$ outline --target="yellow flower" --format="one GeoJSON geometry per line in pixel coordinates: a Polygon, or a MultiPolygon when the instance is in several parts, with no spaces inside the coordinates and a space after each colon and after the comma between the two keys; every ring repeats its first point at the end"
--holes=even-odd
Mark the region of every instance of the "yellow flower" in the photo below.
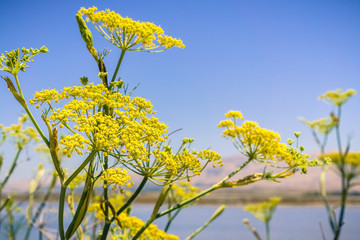
{"type": "MultiPolygon", "coordinates": [[[[117,169],[109,168],[104,171],[101,177],[102,180],[106,181],[109,186],[113,184],[112,189],[115,190],[117,189],[117,185],[120,189],[120,191],[123,191],[122,187],[125,185],[126,187],[130,188],[133,184],[130,175],[128,175],[126,170],[121,168],[115,168],[117,169]]],[[[106,186],[108,185],[104,185],[104,188],[108,187],[106,186]]]]}
{"type": "Polygon", "coordinates": [[[97,11],[96,7],[86,9],[82,7],[78,13],[81,16],[86,16],[86,21],[91,21],[95,27],[104,38],[116,46],[123,50],[134,51],[158,52],[166,50],[172,47],[184,48],[185,46],[181,40],[165,35],[162,28],[149,22],[143,22],[135,21],[130,18],[121,17],[121,15],[109,10],[101,11],[97,11]]]}
{"type": "Polygon", "coordinates": [[[323,118],[310,122],[303,118],[300,118],[300,122],[301,121],[306,124],[309,128],[313,129],[325,135],[330,133],[337,124],[337,122],[333,117],[329,117],[327,118],[323,118]]]}
{"type": "Polygon", "coordinates": [[[275,211],[278,204],[282,199],[280,198],[282,197],[270,197],[268,201],[257,204],[253,204],[247,205],[244,207],[244,210],[249,212],[255,216],[257,218],[265,223],[270,221],[273,216],[274,211],[275,211]]]}
{"type": "MultiPolygon", "coordinates": [[[[359,168],[360,171],[360,152],[349,152],[344,159],[344,163],[347,165],[351,166],[353,168],[359,168]]],[[[330,158],[332,163],[336,164],[340,166],[341,164],[341,159],[339,155],[340,154],[335,152],[333,153],[323,154],[319,157],[324,158],[330,158]]]]}
{"type": "Polygon", "coordinates": [[[181,183],[171,185],[170,196],[173,201],[175,201],[175,203],[179,203],[185,200],[193,197],[200,193],[200,189],[196,187],[191,185],[190,182],[179,182],[181,183]]]}
{"type": "Polygon", "coordinates": [[[34,128],[30,127],[25,127],[24,124],[28,121],[28,117],[26,114],[22,114],[18,119],[18,123],[7,127],[0,125],[0,130],[2,130],[4,137],[10,137],[14,140],[18,147],[22,148],[32,140],[35,141],[39,141],[40,139],[37,132],[34,128]]]}
{"type": "Polygon", "coordinates": [[[243,119],[244,119],[241,112],[240,111],[236,111],[230,110],[229,112],[225,114],[225,117],[229,117],[228,118],[232,117],[236,119],[236,118],[243,119]]]}
{"type": "Polygon", "coordinates": [[[72,152],[76,151],[79,154],[84,154],[91,150],[103,151],[106,154],[119,157],[119,152],[115,150],[121,150],[121,157],[126,156],[129,161],[136,159],[138,161],[149,161],[148,154],[148,147],[158,147],[166,141],[167,126],[151,115],[157,113],[152,109],[152,105],[148,100],[138,97],[133,98],[116,92],[111,92],[102,84],[97,85],[89,84],[85,86],[66,87],[60,93],[55,90],[45,90],[35,93],[35,97],[29,101],[32,104],[41,104],[46,103],[50,106],[49,119],[53,124],[65,127],[71,131],[72,135],[67,135],[61,139],[59,143],[63,148],[64,153],[70,157],[72,152]],[[61,108],[56,108],[53,104],[66,99],[71,99],[61,108]],[[104,114],[101,110],[106,107],[112,109],[113,114],[109,115],[104,114]]]}
{"type": "MultiPolygon", "coordinates": [[[[264,163],[273,165],[279,161],[285,161],[289,167],[300,167],[305,174],[308,166],[313,166],[320,165],[323,163],[317,159],[309,160],[310,156],[306,154],[302,153],[303,147],[301,151],[296,148],[281,143],[281,138],[279,134],[270,130],[262,128],[255,122],[245,120],[240,126],[236,125],[236,118],[243,118],[240,112],[230,111],[225,116],[234,119],[230,120],[228,119],[221,122],[217,127],[226,128],[221,135],[231,139],[237,149],[243,154],[254,160],[258,160],[264,163]]],[[[291,139],[290,143],[292,143],[291,139]]]]}
{"type": "Polygon", "coordinates": [[[353,89],[349,89],[344,92],[341,91],[341,89],[338,89],[334,91],[329,91],[319,97],[319,100],[326,100],[337,106],[340,106],[344,104],[351,96],[356,94],[357,92],[353,89]]]}
{"type": "MultiPolygon", "coordinates": [[[[121,213],[117,218],[121,224],[121,227],[117,227],[113,228],[114,232],[111,238],[111,239],[115,240],[120,239],[130,239],[135,236],[135,235],[145,224],[142,220],[133,216],[129,216],[125,213],[121,213]]],[[[138,239],[143,240],[153,239],[154,240],[178,240],[180,239],[176,236],[171,234],[167,234],[167,233],[157,228],[158,227],[154,224],[150,224],[148,227],[138,239]]]]}

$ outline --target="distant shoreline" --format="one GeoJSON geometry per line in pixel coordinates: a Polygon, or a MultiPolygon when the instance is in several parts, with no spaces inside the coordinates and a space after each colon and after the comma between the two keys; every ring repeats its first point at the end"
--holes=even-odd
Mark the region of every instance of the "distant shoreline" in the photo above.
{"type": "MultiPolygon", "coordinates": [[[[262,191],[250,192],[243,192],[219,191],[219,192],[208,195],[200,199],[197,203],[199,205],[214,205],[225,204],[233,206],[240,206],[252,203],[257,203],[266,201],[268,197],[274,196],[278,196],[282,197],[281,205],[316,206],[323,206],[323,201],[319,193],[299,193],[286,191],[280,192],[266,192],[262,191]]],[[[139,195],[133,203],[150,204],[156,202],[159,192],[146,192],[139,195]]],[[[356,192],[348,196],[347,205],[360,206],[360,193],[356,192]]],[[[340,204],[340,195],[336,193],[330,193],[328,196],[328,200],[331,205],[336,205],[340,204]]],[[[23,193],[19,193],[13,197],[18,201],[27,201],[27,195],[23,193]]],[[[49,202],[55,202],[58,198],[58,194],[54,193],[49,197],[49,202]]],[[[35,201],[42,201],[42,195],[35,196],[35,201]]],[[[7,194],[3,194],[4,199],[7,194]]]]}

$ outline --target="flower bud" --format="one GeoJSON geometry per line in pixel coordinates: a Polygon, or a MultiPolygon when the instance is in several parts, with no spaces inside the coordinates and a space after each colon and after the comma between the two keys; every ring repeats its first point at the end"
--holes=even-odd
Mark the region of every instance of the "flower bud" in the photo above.
{"type": "Polygon", "coordinates": [[[84,77],[81,77],[80,80],[81,82],[84,86],[88,84],[88,79],[85,75],[84,77]]]}

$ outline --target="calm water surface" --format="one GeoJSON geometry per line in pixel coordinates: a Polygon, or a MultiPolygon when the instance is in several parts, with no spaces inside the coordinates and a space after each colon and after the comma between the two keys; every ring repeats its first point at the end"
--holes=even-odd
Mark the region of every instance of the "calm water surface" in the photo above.
{"type": "MultiPolygon", "coordinates": [[[[279,206],[271,222],[271,239],[276,240],[303,240],[322,239],[320,227],[321,222],[327,239],[330,240],[332,235],[327,222],[327,216],[325,210],[322,206],[279,206]]],[[[248,218],[251,224],[257,229],[261,236],[265,239],[265,228],[263,223],[258,220],[249,213],[242,210],[241,206],[229,206],[218,219],[217,219],[194,239],[199,240],[236,240],[245,239],[254,240],[255,238],[247,227],[242,223],[242,219],[248,218]]],[[[209,219],[217,208],[216,206],[196,206],[184,209],[174,221],[168,232],[177,235],[183,240],[209,219]]],[[[360,240],[360,206],[349,206],[345,214],[345,223],[341,235],[341,240],[360,240]]],[[[137,204],[133,207],[132,214],[144,220],[150,216],[153,206],[149,204],[137,204]]],[[[49,213],[45,219],[49,226],[56,228],[57,224],[57,217],[56,213],[49,213]]],[[[166,215],[164,217],[153,222],[163,229],[166,223],[166,215]]],[[[34,228],[30,239],[38,239],[38,231],[34,228]]],[[[1,234],[0,239],[5,237],[1,234]]]]}
{"type": "MultiPolygon", "coordinates": [[[[278,207],[270,224],[271,230],[271,238],[275,240],[297,240],[322,239],[320,227],[320,220],[324,229],[326,239],[331,239],[331,231],[328,226],[326,213],[324,208],[320,206],[282,206],[278,207]]],[[[221,216],[217,219],[195,238],[198,240],[231,240],[248,239],[253,240],[255,238],[247,227],[242,222],[242,218],[248,218],[253,227],[257,229],[261,236],[265,239],[265,228],[264,224],[247,212],[243,211],[241,207],[230,206],[225,210],[221,216]]],[[[215,206],[195,206],[195,207],[184,209],[174,221],[172,226],[169,232],[179,236],[183,240],[210,218],[217,207],[215,206]]],[[[360,240],[360,207],[349,206],[345,215],[345,222],[341,235],[341,240],[360,240]]],[[[139,205],[133,211],[134,215],[147,217],[146,213],[150,214],[151,210],[151,206],[147,205],[139,205]]],[[[160,219],[154,223],[160,226],[164,226],[166,219],[160,219]]]]}

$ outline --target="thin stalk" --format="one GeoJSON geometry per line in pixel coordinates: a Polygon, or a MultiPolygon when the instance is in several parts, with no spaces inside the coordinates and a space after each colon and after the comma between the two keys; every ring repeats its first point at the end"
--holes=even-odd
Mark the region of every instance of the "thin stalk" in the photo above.
{"type": "Polygon", "coordinates": [[[154,217],[151,217],[147,222],[137,233],[132,240],[136,240],[146,229],[152,222],[158,218],[159,218],[190,203],[194,201],[199,198],[200,198],[209,193],[220,188],[223,183],[224,183],[240,171],[245,167],[247,166],[247,164],[254,158],[249,157],[249,159],[245,162],[238,168],[231,173],[216,184],[201,192],[195,196],[186,200],[185,200],[178,204],[163,211],[159,213],[154,217]]]}
{"type": "Polygon", "coordinates": [[[42,202],[41,203],[34,216],[31,220],[30,225],[29,223],[25,236],[25,238],[23,239],[27,240],[29,239],[30,233],[33,226],[33,223],[37,220],[46,204],[46,203],[50,196],[55,186],[57,177],[56,176],[55,174],[54,174],[51,182],[47,192],[44,197],[42,202]]]}
{"type": "Polygon", "coordinates": [[[326,189],[325,188],[325,183],[326,169],[327,168],[323,167],[321,172],[320,179],[320,188],[321,196],[323,200],[325,207],[327,211],[328,219],[330,226],[333,232],[334,234],[335,232],[337,227],[335,225],[331,208],[327,199],[326,189]]]}
{"type": "Polygon", "coordinates": [[[123,59],[124,55],[126,51],[127,50],[122,49],[122,51],[118,62],[114,73],[112,78],[111,82],[114,82],[116,78],[117,74],[123,59]]]}
{"type": "Polygon", "coordinates": [[[226,208],[226,205],[221,205],[214,213],[211,217],[203,226],[199,228],[188,237],[184,240],[191,240],[195,237],[202,231],[207,227],[218,217],[219,217],[226,208]]]}
{"type": "Polygon", "coordinates": [[[5,178],[0,185],[0,192],[2,192],[2,190],[8,181],[15,168],[17,164],[18,159],[23,148],[22,147],[18,147],[18,149],[11,166],[5,178]]]}
{"type": "Polygon", "coordinates": [[[257,240],[261,240],[261,238],[259,234],[256,229],[252,226],[251,225],[248,219],[243,219],[243,222],[249,229],[253,234],[257,240]]]}
{"type": "Polygon", "coordinates": [[[174,215],[170,217],[164,230],[166,232],[167,232],[172,222],[179,213],[180,213],[181,209],[181,208],[177,210],[174,215]]]}
{"type": "Polygon", "coordinates": [[[16,240],[16,233],[14,225],[14,218],[12,209],[8,208],[6,208],[8,215],[9,221],[8,219],[9,223],[8,234],[10,240],[16,240]]]}
{"type": "Polygon", "coordinates": [[[266,234],[266,239],[269,240],[270,240],[270,230],[269,221],[267,221],[265,222],[266,234]]]}
{"type": "Polygon", "coordinates": [[[65,240],[64,222],[63,220],[64,216],[64,210],[65,198],[66,190],[67,186],[66,185],[62,185],[61,188],[60,196],[58,217],[59,235],[61,240],[65,240]]]}
{"type": "Polygon", "coordinates": [[[338,240],[340,236],[340,234],[343,224],[343,220],[345,212],[346,206],[346,202],[348,191],[349,181],[345,181],[345,180],[343,176],[342,187],[342,191],[341,206],[339,218],[338,225],[337,229],[335,233],[334,240],[338,240]]]}
{"type": "Polygon", "coordinates": [[[166,214],[186,205],[203,196],[219,188],[219,186],[228,180],[240,171],[252,160],[254,159],[250,158],[245,162],[245,163],[231,173],[216,184],[201,192],[195,196],[186,200],[185,200],[178,204],[168,209],[163,211],[157,215],[157,218],[161,217],[166,214]]]}
{"type": "MultiPolygon", "coordinates": [[[[148,179],[148,177],[144,177],[142,181],[136,190],[133,194],[123,206],[117,211],[117,215],[119,215],[134,201],[145,185],[148,179]]],[[[115,220],[115,215],[110,221],[105,223],[101,237],[101,239],[99,240],[106,240],[110,227],[111,223],[115,220]]]]}
{"type": "MultiPolygon", "coordinates": [[[[341,106],[338,107],[338,111],[337,118],[338,122],[336,126],[336,133],[338,148],[339,153],[341,161],[342,159],[343,161],[342,156],[343,155],[342,152],[341,140],[340,133],[340,124],[341,110],[341,106]]],[[[343,166],[343,162],[342,160],[342,164],[343,166]]]]}
{"type": "MultiPolygon", "coordinates": [[[[104,199],[107,203],[108,201],[108,187],[102,189],[104,189],[104,199]]],[[[108,219],[109,212],[109,208],[108,204],[105,204],[105,219],[108,219]]],[[[104,170],[107,170],[108,168],[108,158],[109,157],[105,156],[104,161],[104,170]]],[[[104,180],[104,186],[107,186],[107,182],[108,181],[104,180]]]]}
{"type": "Polygon", "coordinates": [[[97,152],[95,150],[93,151],[92,151],[84,161],[75,171],[65,182],[64,185],[66,188],[76,176],[83,170],[86,166],[94,157],[97,152]]]}
{"type": "Polygon", "coordinates": [[[25,100],[24,96],[21,89],[20,84],[18,79],[17,74],[13,74],[14,78],[15,78],[18,90],[21,97],[25,100]]]}
{"type": "Polygon", "coordinates": [[[19,92],[21,97],[22,97],[25,103],[25,104],[24,108],[29,117],[32,122],[34,126],[45,143],[49,148],[50,146],[50,145],[49,141],[44,134],[39,126],[37,122],[33,116],[27,104],[22,92],[17,75],[14,75],[18,89],[19,92]]]}
{"type": "Polygon", "coordinates": [[[66,239],[70,239],[77,229],[81,224],[85,216],[89,203],[94,183],[93,177],[94,173],[94,158],[91,158],[89,165],[86,179],[82,194],[81,195],[80,201],[79,201],[73,218],[71,222],[66,231],[65,236],[66,239]]]}

